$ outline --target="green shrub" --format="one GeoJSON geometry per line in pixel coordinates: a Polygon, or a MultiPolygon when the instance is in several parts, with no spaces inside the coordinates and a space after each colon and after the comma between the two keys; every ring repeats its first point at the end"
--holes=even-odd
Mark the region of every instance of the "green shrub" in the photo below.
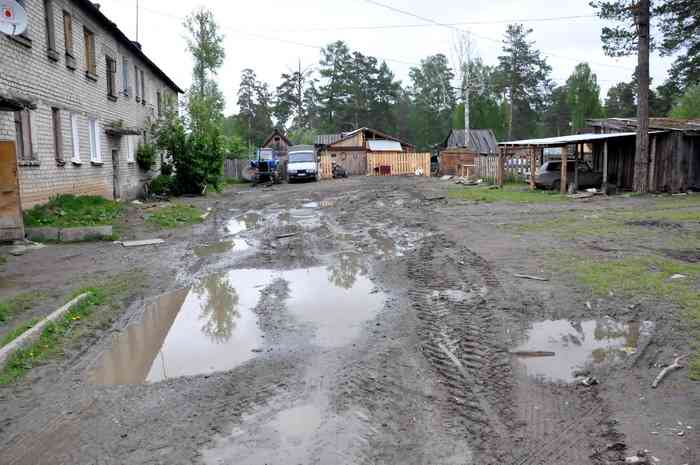
{"type": "Polygon", "coordinates": [[[148,171],[152,168],[155,163],[156,157],[156,150],[155,145],[146,143],[145,143],[138,146],[136,159],[139,167],[144,171],[148,171]]]}
{"type": "Polygon", "coordinates": [[[173,168],[172,164],[165,162],[161,164],[161,174],[165,176],[171,176],[173,173],[173,168]]]}
{"type": "Polygon", "coordinates": [[[60,227],[111,225],[122,212],[122,205],[99,196],[77,196],[68,194],[51,197],[48,203],[36,206],[24,212],[24,226],[35,227],[47,226],[60,227]]]}
{"type": "Polygon", "coordinates": [[[153,179],[150,183],[150,193],[158,195],[163,195],[171,193],[172,189],[173,182],[173,178],[170,176],[161,174],[153,179]]]}

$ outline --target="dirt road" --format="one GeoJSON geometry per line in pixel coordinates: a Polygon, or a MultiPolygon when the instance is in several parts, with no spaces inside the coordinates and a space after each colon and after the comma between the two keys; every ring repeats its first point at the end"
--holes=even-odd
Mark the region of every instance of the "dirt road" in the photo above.
{"type": "Polygon", "coordinates": [[[506,223],[530,223],[569,213],[592,214],[611,207],[643,208],[645,200],[627,198],[582,204],[539,205],[477,204],[447,199],[448,184],[432,178],[354,178],[338,181],[229,191],[212,203],[213,213],[202,226],[172,235],[165,246],[126,252],[109,244],[50,247],[9,265],[4,277],[21,282],[30,278],[20,270],[62,257],[67,269],[112,270],[145,269],[144,285],[112,327],[98,332],[63,360],[33,371],[26,381],[0,390],[0,464],[520,464],[619,464],[642,448],[665,464],[693,464],[700,458],[700,388],[679,371],[655,391],[648,386],[658,370],[655,362],[687,344],[688,338],[675,333],[680,316],[615,296],[595,299],[565,273],[552,272],[547,257],[565,242],[536,234],[521,234],[503,227],[506,223]],[[583,386],[572,372],[586,369],[598,385],[583,386]],[[552,351],[553,357],[518,357],[513,352],[552,351]],[[547,282],[513,277],[517,273],[548,278],[547,282]]]}

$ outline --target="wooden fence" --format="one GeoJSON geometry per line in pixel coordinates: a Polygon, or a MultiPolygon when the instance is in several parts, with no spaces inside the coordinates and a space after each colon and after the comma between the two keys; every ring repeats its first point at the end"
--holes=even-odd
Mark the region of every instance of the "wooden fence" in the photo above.
{"type": "Polygon", "coordinates": [[[498,155],[487,155],[485,156],[482,155],[475,157],[474,163],[475,167],[475,176],[491,184],[496,184],[497,180],[498,164],[498,155]]]}
{"type": "Polygon", "coordinates": [[[419,168],[422,172],[423,176],[430,176],[430,153],[391,152],[386,152],[382,153],[367,153],[367,174],[372,176],[403,175],[414,175],[419,168]]]}
{"type": "MultiPolygon", "coordinates": [[[[530,170],[530,160],[523,157],[503,155],[503,170],[504,182],[527,182],[530,170]]],[[[475,157],[475,171],[474,175],[488,183],[494,184],[498,184],[499,156],[497,155],[482,156],[475,157]]]]}
{"type": "Polygon", "coordinates": [[[227,177],[242,179],[245,179],[248,175],[247,171],[250,164],[250,160],[244,159],[224,159],[224,176],[227,177]]]}
{"type": "Polygon", "coordinates": [[[332,163],[331,156],[325,152],[320,155],[319,171],[320,179],[332,179],[332,163]]]}

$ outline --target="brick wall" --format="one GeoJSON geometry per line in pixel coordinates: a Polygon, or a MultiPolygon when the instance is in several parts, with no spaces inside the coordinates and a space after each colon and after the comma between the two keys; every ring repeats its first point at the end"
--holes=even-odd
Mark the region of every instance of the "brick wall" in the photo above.
{"type": "MultiPolygon", "coordinates": [[[[45,202],[53,195],[62,193],[93,194],[113,198],[115,174],[111,149],[117,149],[118,191],[123,199],[133,198],[142,193],[142,184],[157,172],[158,166],[150,172],[143,172],[136,164],[127,162],[127,142],[125,136],[108,136],[103,130],[114,123],[129,128],[143,129],[149,119],[156,117],[156,92],[175,98],[176,94],[140,59],[70,0],[53,0],[53,16],[57,62],[48,57],[44,15],[44,2],[37,0],[25,1],[29,20],[28,41],[18,40],[0,34],[0,54],[2,61],[0,68],[0,91],[30,98],[37,106],[31,112],[34,159],[29,163],[19,160],[19,177],[22,208],[45,202]],[[97,79],[92,81],[85,75],[84,26],[94,32],[97,79]],[[101,163],[91,163],[88,130],[88,118],[96,118],[101,124],[101,163]],[[68,69],[63,28],[63,10],[72,14],[74,70],[68,69]],[[57,163],[53,136],[52,107],[60,109],[61,119],[62,150],[65,163],[57,163]],[[116,86],[117,92],[116,102],[107,98],[106,54],[117,60],[116,86]],[[135,101],[134,68],[135,64],[144,71],[146,85],[145,94],[146,105],[135,101]],[[73,145],[70,114],[76,114],[78,121],[80,163],[73,163],[73,145]],[[122,67],[124,55],[128,60],[128,87],[131,91],[128,96],[121,93],[124,88],[122,67]]],[[[10,112],[0,112],[0,139],[15,140],[14,115],[10,112]]]]}

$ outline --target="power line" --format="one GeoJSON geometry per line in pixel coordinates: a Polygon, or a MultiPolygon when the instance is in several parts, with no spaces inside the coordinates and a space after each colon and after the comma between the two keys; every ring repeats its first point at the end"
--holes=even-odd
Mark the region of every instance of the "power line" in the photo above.
{"type": "MultiPolygon", "coordinates": [[[[478,38],[488,41],[497,43],[502,46],[502,40],[480,35],[470,31],[466,31],[449,23],[441,23],[432,19],[398,8],[373,0],[363,0],[367,3],[387,9],[394,12],[413,17],[422,21],[430,23],[434,25],[443,27],[457,31],[461,33],[468,32],[478,38]]],[[[575,58],[540,50],[546,55],[557,58],[579,62],[582,60],[579,58],[575,58]]],[[[589,61],[589,63],[601,66],[623,69],[630,71],[634,71],[626,66],[603,63],[589,61]]]]}

